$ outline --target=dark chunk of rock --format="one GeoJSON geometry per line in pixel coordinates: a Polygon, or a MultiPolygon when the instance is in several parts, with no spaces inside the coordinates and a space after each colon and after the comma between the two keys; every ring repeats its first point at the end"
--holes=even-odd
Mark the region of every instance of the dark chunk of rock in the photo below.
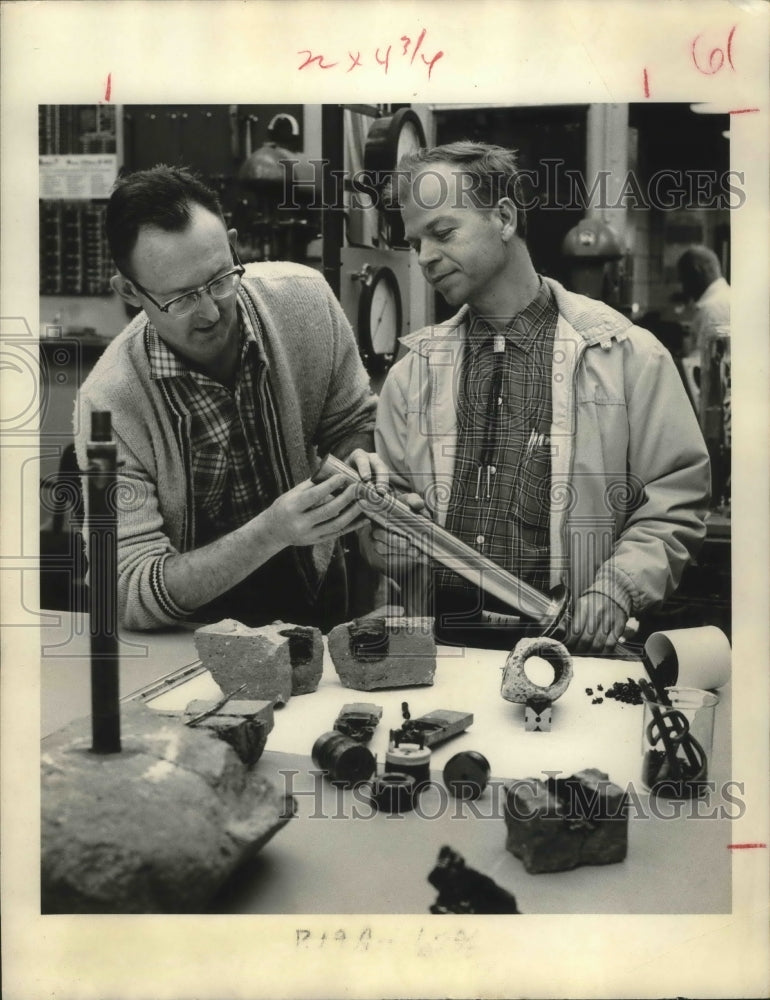
{"type": "Polygon", "coordinates": [[[290,626],[278,623],[253,629],[232,619],[225,619],[220,622],[198,628],[194,634],[195,647],[202,662],[225,695],[245,685],[244,698],[270,701],[274,703],[286,703],[291,696],[294,682],[291,655],[290,638],[282,633],[290,626]]]}
{"type": "Polygon", "coordinates": [[[627,852],[627,795],[621,788],[610,781],[606,773],[590,767],[566,779],[550,778],[545,782],[533,778],[514,782],[508,789],[505,811],[507,834],[506,848],[523,862],[529,873],[561,871],[588,864],[597,865],[623,861],[627,852]]]}
{"type": "Polygon", "coordinates": [[[280,625],[280,634],[289,640],[289,653],[292,670],[292,695],[299,695],[314,692],[318,687],[322,676],[324,651],[322,634],[320,629],[313,627],[275,623],[280,625]]]}
{"type": "Polygon", "coordinates": [[[428,876],[428,881],[440,891],[435,902],[430,907],[430,912],[436,914],[459,913],[495,914],[520,914],[516,900],[511,893],[499,886],[488,876],[466,866],[463,857],[445,845],[440,851],[436,866],[428,876]]]}
{"type": "Polygon", "coordinates": [[[269,734],[274,724],[273,704],[268,701],[249,701],[232,699],[224,704],[202,700],[196,700],[188,704],[183,715],[183,720],[187,726],[203,727],[212,730],[217,736],[230,744],[235,750],[242,762],[250,766],[257,762],[263,751],[269,734]]]}
{"type": "Polygon", "coordinates": [[[341,683],[345,686],[358,690],[364,690],[433,684],[436,664],[436,651],[432,618],[375,617],[359,619],[339,625],[332,629],[328,637],[329,651],[341,683]]]}
{"type": "Polygon", "coordinates": [[[90,719],[79,720],[45,739],[42,744],[41,833],[42,848],[41,901],[43,913],[199,913],[239,864],[251,857],[293,816],[293,800],[242,762],[233,748],[207,728],[190,727],[135,702],[122,707],[122,753],[96,754],[91,751],[90,719]]]}

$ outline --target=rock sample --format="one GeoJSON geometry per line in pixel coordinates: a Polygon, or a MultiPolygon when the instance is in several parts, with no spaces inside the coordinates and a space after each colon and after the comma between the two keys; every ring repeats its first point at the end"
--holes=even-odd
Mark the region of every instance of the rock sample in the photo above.
{"type": "Polygon", "coordinates": [[[198,628],[194,634],[194,642],[200,659],[225,695],[245,684],[244,697],[252,699],[265,699],[275,703],[285,704],[293,694],[309,693],[317,688],[323,670],[323,640],[319,629],[277,622],[257,628],[248,627],[232,619],[225,619],[220,622],[198,628]]]}
{"type": "Polygon", "coordinates": [[[433,684],[436,665],[436,646],[433,634],[433,618],[369,617],[336,626],[328,635],[328,645],[330,654],[341,683],[346,687],[367,691],[376,689],[433,684]]]}
{"type": "Polygon", "coordinates": [[[564,779],[551,777],[545,782],[533,778],[514,782],[508,789],[505,808],[507,834],[506,849],[523,861],[527,872],[537,873],[567,870],[582,865],[598,865],[623,861],[627,852],[627,797],[625,791],[610,781],[607,774],[595,768],[588,768],[564,779]]]}
{"type": "Polygon", "coordinates": [[[225,703],[202,700],[195,700],[188,705],[182,717],[185,725],[209,729],[219,738],[224,740],[234,748],[239,757],[246,765],[251,766],[258,760],[264,749],[268,736],[274,725],[273,705],[268,701],[249,701],[233,699],[225,703]]]}
{"type": "Polygon", "coordinates": [[[210,899],[237,866],[255,854],[293,816],[293,800],[243,762],[233,748],[208,727],[186,726],[136,702],[122,706],[122,753],[96,754],[91,751],[90,719],[79,720],[43,740],[41,802],[41,904],[43,913],[186,913],[203,911],[210,899]]]}
{"type": "Polygon", "coordinates": [[[280,626],[280,634],[288,639],[290,660],[292,668],[292,695],[299,695],[314,692],[318,687],[323,671],[323,659],[324,655],[323,638],[320,629],[314,627],[274,623],[280,626]]]}
{"type": "Polygon", "coordinates": [[[516,898],[486,875],[466,866],[464,858],[446,845],[440,850],[436,865],[428,876],[428,882],[440,891],[435,902],[429,907],[432,914],[466,913],[487,914],[519,914],[516,898]]]}
{"type": "Polygon", "coordinates": [[[564,693],[572,680],[573,670],[571,657],[565,646],[557,640],[544,637],[534,637],[520,640],[508,656],[504,668],[501,689],[502,697],[509,701],[524,704],[531,702],[536,706],[541,706],[545,703],[552,703],[564,693]],[[532,657],[539,657],[550,663],[554,670],[554,679],[551,685],[545,687],[534,683],[526,674],[526,661],[532,657]]]}

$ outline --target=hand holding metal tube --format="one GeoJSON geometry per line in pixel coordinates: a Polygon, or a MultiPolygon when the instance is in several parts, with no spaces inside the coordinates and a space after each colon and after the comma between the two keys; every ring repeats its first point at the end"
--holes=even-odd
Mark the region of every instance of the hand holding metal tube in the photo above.
{"type": "Polygon", "coordinates": [[[383,493],[369,484],[359,480],[355,471],[330,454],[314,477],[317,482],[336,474],[344,474],[349,479],[358,480],[357,501],[362,511],[370,520],[404,536],[420,551],[505,603],[509,607],[542,625],[545,634],[560,638],[566,633],[570,595],[566,592],[546,595],[516,577],[454,536],[446,530],[413,510],[405,503],[390,493],[383,493]]]}

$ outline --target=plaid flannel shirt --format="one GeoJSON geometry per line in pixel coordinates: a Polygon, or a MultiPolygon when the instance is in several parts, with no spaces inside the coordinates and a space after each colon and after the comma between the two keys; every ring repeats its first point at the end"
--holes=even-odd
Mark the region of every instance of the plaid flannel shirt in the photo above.
{"type": "Polygon", "coordinates": [[[190,413],[192,470],[195,517],[194,534],[197,545],[204,544],[244,524],[273,501],[278,491],[270,460],[270,443],[265,429],[270,423],[263,418],[264,407],[272,405],[266,362],[260,331],[253,328],[246,311],[239,308],[239,325],[242,339],[240,361],[232,391],[204,374],[194,371],[163,342],[153,327],[149,327],[148,350],[152,378],[164,379],[180,405],[190,413]]]}
{"type": "MultiPolygon", "coordinates": [[[[458,433],[453,482],[446,523],[449,531],[522,579],[543,591],[548,591],[549,573],[550,446],[552,353],[558,313],[548,286],[543,281],[534,300],[505,326],[505,351],[496,357],[493,347],[496,332],[482,317],[471,317],[458,390],[458,433]],[[497,364],[502,365],[502,385],[488,479],[482,459],[490,395],[494,388],[493,374],[497,364]]],[[[439,569],[435,581],[445,600],[455,606],[477,606],[478,589],[448,570],[439,569]]],[[[496,601],[485,596],[483,606],[496,609],[496,601]]]]}

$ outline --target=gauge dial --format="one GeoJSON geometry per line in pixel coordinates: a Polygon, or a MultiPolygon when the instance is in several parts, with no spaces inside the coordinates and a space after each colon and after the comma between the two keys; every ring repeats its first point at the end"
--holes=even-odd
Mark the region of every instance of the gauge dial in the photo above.
{"type": "Polygon", "coordinates": [[[398,283],[394,273],[389,267],[374,267],[367,270],[359,301],[358,334],[364,362],[370,374],[378,374],[387,371],[394,361],[402,326],[402,303],[398,283]]]}
{"type": "MultiPolygon", "coordinates": [[[[426,146],[426,137],[421,120],[411,108],[401,108],[392,115],[375,120],[368,132],[364,154],[364,167],[378,194],[382,195],[386,186],[403,155],[426,146]]],[[[406,244],[400,210],[380,203],[381,220],[386,244],[405,248],[406,244]]]]}

